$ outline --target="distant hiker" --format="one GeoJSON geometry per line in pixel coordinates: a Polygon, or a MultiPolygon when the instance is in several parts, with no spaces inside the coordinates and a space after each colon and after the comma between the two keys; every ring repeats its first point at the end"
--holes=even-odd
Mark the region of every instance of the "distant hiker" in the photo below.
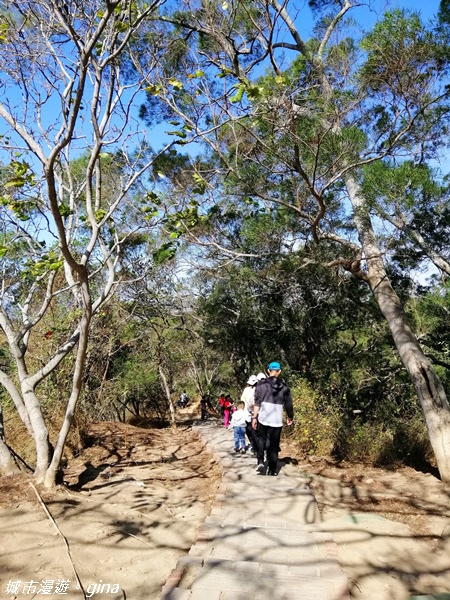
{"type": "Polygon", "coordinates": [[[210,418],[210,414],[209,411],[211,410],[215,412],[215,410],[213,407],[211,403],[210,396],[209,394],[204,394],[201,398],[200,402],[201,412],[201,420],[206,420],[210,418]]]}
{"type": "Polygon", "coordinates": [[[226,400],[226,394],[223,392],[221,392],[219,398],[218,403],[220,407],[222,415],[224,415],[225,404],[226,400]]]}
{"type": "MultiPolygon", "coordinates": [[[[254,399],[255,391],[255,387],[258,381],[256,375],[251,375],[248,380],[247,384],[242,393],[241,398],[241,402],[244,402],[246,409],[251,417],[253,416],[254,399]]],[[[252,428],[251,418],[246,425],[246,432],[251,449],[253,453],[257,454],[257,436],[256,431],[252,428]]]]}
{"type": "Polygon", "coordinates": [[[177,403],[177,406],[181,408],[187,406],[190,400],[186,392],[187,391],[183,391],[177,403]]]}
{"type": "Polygon", "coordinates": [[[268,367],[268,378],[259,381],[255,390],[255,404],[252,425],[257,432],[258,445],[257,462],[256,470],[261,474],[265,472],[264,454],[268,437],[269,443],[267,450],[268,468],[268,474],[276,477],[280,438],[283,424],[282,417],[284,408],[287,414],[287,426],[292,424],[294,415],[292,398],[289,388],[280,378],[281,367],[278,362],[271,362],[268,367]]]}
{"type": "Polygon", "coordinates": [[[234,448],[235,452],[239,452],[245,454],[246,450],[245,437],[246,427],[247,423],[251,418],[246,408],[244,402],[241,401],[237,403],[237,409],[232,415],[229,428],[234,430],[234,448]]]}
{"type": "Polygon", "coordinates": [[[233,401],[229,394],[222,394],[219,399],[219,404],[222,408],[224,420],[224,427],[228,428],[230,421],[231,414],[235,409],[233,401]]]}

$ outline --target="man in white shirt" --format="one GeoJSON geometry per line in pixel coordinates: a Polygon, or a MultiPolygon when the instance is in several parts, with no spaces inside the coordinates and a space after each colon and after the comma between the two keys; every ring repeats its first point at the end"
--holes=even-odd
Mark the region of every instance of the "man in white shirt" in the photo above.
{"type": "Polygon", "coordinates": [[[278,476],[277,465],[280,439],[283,423],[282,418],[284,409],[287,414],[287,426],[292,424],[294,415],[292,397],[288,386],[280,379],[281,367],[278,362],[271,362],[268,367],[268,377],[258,382],[255,389],[255,403],[252,421],[252,427],[257,433],[257,465],[256,470],[261,474],[265,473],[264,455],[268,439],[267,457],[268,461],[268,475],[278,476]]]}

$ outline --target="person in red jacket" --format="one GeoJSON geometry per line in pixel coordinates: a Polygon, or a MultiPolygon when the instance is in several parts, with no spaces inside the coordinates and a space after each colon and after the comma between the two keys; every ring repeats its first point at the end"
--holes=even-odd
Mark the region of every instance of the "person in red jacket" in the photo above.
{"type": "Polygon", "coordinates": [[[230,422],[230,418],[232,413],[235,409],[234,403],[229,394],[221,394],[219,400],[219,404],[222,408],[224,419],[224,427],[228,428],[230,422]]]}

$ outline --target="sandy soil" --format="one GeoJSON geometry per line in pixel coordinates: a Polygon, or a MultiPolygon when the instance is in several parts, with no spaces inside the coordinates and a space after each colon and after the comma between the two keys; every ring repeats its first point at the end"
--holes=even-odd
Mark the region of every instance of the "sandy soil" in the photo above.
{"type": "Polygon", "coordinates": [[[43,504],[38,498],[29,478],[18,476],[0,479],[0,599],[47,597],[77,599],[85,597],[113,600],[149,600],[159,598],[161,588],[180,556],[188,551],[196,537],[197,530],[208,514],[220,479],[220,470],[187,427],[174,433],[170,430],[149,430],[116,423],[102,423],[92,427],[92,446],[70,465],[65,474],[65,487],[61,486],[55,494],[41,492],[43,504]]]}
{"type": "MultiPolygon", "coordinates": [[[[48,596],[75,599],[92,597],[96,600],[150,600],[159,598],[161,588],[179,557],[187,552],[195,540],[197,530],[209,512],[220,480],[220,469],[185,423],[177,431],[144,429],[116,423],[104,423],[91,426],[92,445],[70,464],[65,473],[65,483],[53,495],[34,488],[32,480],[24,476],[0,479],[0,599],[7,600],[48,596]]],[[[420,595],[450,592],[450,489],[433,476],[405,468],[388,471],[360,465],[339,465],[297,456],[293,447],[283,442],[280,457],[308,473],[321,513],[320,529],[331,532],[337,544],[338,557],[349,578],[352,597],[362,600],[408,600],[420,595]]]]}
{"type": "Polygon", "coordinates": [[[450,486],[446,486],[436,477],[405,467],[388,470],[355,464],[338,465],[313,460],[303,464],[302,468],[310,474],[312,488],[319,506],[322,521],[317,528],[332,534],[337,546],[339,562],[348,575],[351,597],[363,600],[412,600],[419,597],[423,600],[450,600],[450,486]]]}

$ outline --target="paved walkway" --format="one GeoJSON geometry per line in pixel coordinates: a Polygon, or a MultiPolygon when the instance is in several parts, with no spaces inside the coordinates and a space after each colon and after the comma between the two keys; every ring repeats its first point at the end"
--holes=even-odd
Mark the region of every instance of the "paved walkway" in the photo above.
{"type": "Polygon", "coordinates": [[[200,530],[198,539],[187,556],[182,557],[163,588],[161,600],[346,600],[348,596],[348,580],[337,561],[337,549],[330,534],[314,531],[314,525],[320,519],[315,499],[308,485],[308,481],[294,465],[279,465],[280,471],[277,478],[256,473],[256,459],[249,453],[244,456],[233,452],[233,435],[216,422],[206,421],[195,426],[194,431],[200,436],[222,467],[222,481],[211,513],[200,530]]]}

